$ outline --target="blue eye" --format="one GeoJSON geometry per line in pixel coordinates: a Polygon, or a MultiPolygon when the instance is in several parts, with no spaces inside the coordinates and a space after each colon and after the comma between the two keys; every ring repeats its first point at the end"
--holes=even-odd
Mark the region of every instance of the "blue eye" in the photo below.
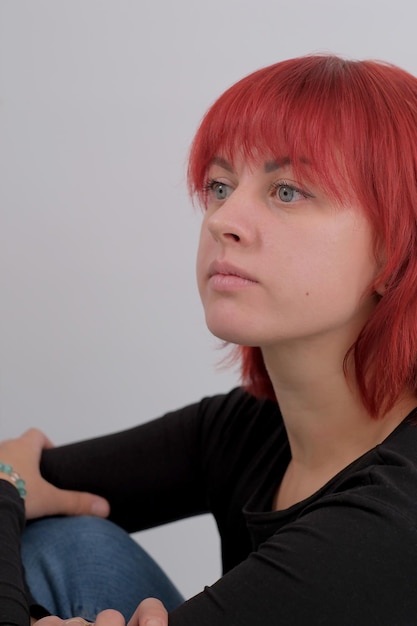
{"type": "Polygon", "coordinates": [[[312,197],[307,192],[303,192],[290,184],[283,182],[272,185],[278,198],[281,202],[287,203],[291,203],[307,197],[312,197]]]}
{"type": "Polygon", "coordinates": [[[288,185],[280,185],[278,189],[278,195],[280,200],[284,202],[290,202],[295,199],[294,198],[296,193],[296,190],[292,187],[288,185]]]}
{"type": "Polygon", "coordinates": [[[221,183],[216,183],[213,188],[214,194],[216,198],[216,199],[221,200],[226,199],[228,195],[228,190],[227,186],[221,183]]]}
{"type": "Polygon", "coordinates": [[[205,188],[206,192],[211,193],[215,199],[220,201],[228,198],[232,191],[232,188],[228,185],[219,181],[214,180],[210,180],[207,184],[205,188]]]}

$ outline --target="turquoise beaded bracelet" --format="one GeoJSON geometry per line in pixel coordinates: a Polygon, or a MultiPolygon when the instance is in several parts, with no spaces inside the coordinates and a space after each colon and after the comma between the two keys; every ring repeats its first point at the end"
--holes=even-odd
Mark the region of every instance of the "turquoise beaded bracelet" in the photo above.
{"type": "Polygon", "coordinates": [[[27,494],[25,487],[26,485],[25,481],[21,478],[19,474],[13,470],[12,466],[4,463],[0,462],[0,473],[6,474],[10,479],[10,480],[16,488],[20,496],[24,499],[27,494]]]}

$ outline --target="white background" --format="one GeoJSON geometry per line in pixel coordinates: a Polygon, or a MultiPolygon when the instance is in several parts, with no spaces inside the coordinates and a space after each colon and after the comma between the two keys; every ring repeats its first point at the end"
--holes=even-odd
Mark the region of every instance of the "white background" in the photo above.
{"type": "MultiPolygon", "coordinates": [[[[14,436],[33,425],[44,429],[57,444],[126,428],[209,394],[229,389],[237,380],[237,373],[218,371],[216,364],[223,354],[205,328],[194,279],[194,263],[200,216],[187,197],[184,174],[189,143],[206,108],[225,88],[249,72],[282,59],[318,51],[329,51],[353,58],[371,57],[387,60],[417,74],[416,37],[417,6],[414,0],[214,0],[203,2],[196,0],[0,0],[0,437],[14,436]]],[[[206,516],[141,533],[140,539],[188,597],[220,575],[219,545],[212,517],[206,516]]]]}

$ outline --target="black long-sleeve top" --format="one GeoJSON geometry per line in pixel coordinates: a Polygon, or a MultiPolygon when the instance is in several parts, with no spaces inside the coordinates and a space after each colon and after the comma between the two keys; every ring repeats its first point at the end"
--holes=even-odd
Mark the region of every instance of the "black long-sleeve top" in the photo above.
{"type": "MultiPolygon", "coordinates": [[[[417,623],[417,433],[414,413],[407,417],[385,441],[352,463],[312,496],[284,511],[272,511],[272,499],[290,459],[288,440],[278,406],[271,402],[256,400],[238,388],[228,394],[212,397],[131,430],[45,451],[42,458],[41,471],[47,479],[62,488],[85,490],[102,495],[111,502],[111,519],[131,532],[205,512],[213,512],[220,533],[224,574],[219,581],[182,605],[170,614],[169,626],[256,626],[260,625],[323,626],[410,626],[417,623]]],[[[0,565],[0,580],[12,565],[20,572],[16,548],[9,565],[0,565]]],[[[17,526],[23,513],[10,513],[17,526]]],[[[2,503],[4,490],[2,485],[0,497],[2,503]]]]}

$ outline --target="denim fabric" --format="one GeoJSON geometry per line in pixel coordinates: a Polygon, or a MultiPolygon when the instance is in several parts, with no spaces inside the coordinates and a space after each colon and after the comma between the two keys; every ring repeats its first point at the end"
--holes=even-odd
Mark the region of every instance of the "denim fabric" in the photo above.
{"type": "Polygon", "coordinates": [[[157,564],[127,533],[111,522],[98,518],[82,516],[52,518],[36,521],[29,524],[22,537],[22,556],[28,583],[35,600],[53,614],[65,619],[74,616],[81,616],[93,622],[97,613],[106,608],[118,609],[128,621],[141,600],[147,597],[158,597],[169,610],[183,602],[182,596],[157,564]]]}

